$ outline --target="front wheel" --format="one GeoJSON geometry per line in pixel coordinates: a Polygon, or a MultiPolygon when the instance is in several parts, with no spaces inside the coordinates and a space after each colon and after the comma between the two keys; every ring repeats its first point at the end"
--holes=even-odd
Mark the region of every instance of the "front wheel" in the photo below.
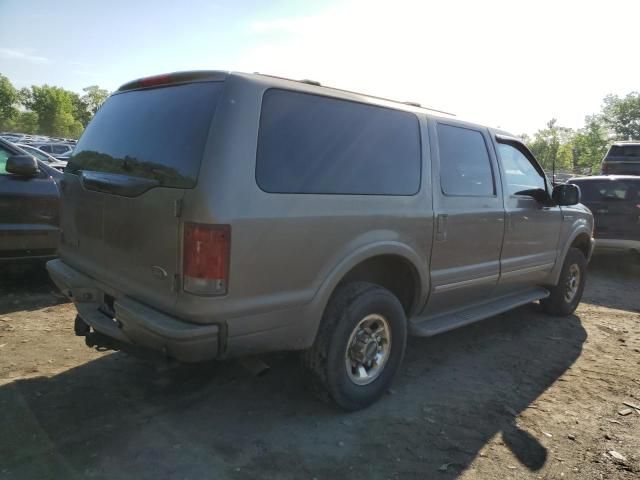
{"type": "Polygon", "coordinates": [[[371,404],[381,397],[389,387],[399,368],[405,351],[407,331],[405,312],[398,299],[389,291],[377,285],[364,282],[354,282],[339,286],[326,308],[314,345],[302,355],[303,365],[308,372],[314,392],[323,400],[332,400],[345,410],[358,410],[371,404]]]}
{"type": "Polygon", "coordinates": [[[579,249],[571,247],[567,253],[559,279],[558,284],[550,289],[550,296],[540,301],[545,312],[553,315],[562,316],[567,316],[573,313],[576,309],[581,300],[586,281],[586,275],[587,261],[583,253],[579,249]]]}

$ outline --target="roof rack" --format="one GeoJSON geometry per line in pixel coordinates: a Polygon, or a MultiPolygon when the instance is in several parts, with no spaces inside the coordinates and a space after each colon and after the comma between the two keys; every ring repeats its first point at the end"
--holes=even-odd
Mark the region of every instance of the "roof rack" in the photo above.
{"type": "Polygon", "coordinates": [[[301,79],[303,80],[298,80],[299,82],[312,85],[318,86],[322,86],[320,82],[314,80],[308,79],[301,79]]]}
{"type": "Polygon", "coordinates": [[[447,115],[456,117],[456,114],[449,112],[433,108],[422,106],[419,102],[405,101],[400,101],[383,97],[339,88],[335,87],[325,86],[318,81],[307,79],[298,80],[285,77],[261,73],[256,71],[254,74],[268,77],[308,84],[342,92],[360,95],[364,95],[373,98],[381,100],[404,104],[447,115]]]}

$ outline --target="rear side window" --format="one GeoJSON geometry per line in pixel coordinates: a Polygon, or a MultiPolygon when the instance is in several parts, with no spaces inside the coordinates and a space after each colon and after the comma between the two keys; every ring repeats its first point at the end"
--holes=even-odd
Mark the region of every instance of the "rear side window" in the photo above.
{"type": "Polygon", "coordinates": [[[271,89],[264,93],[261,115],[256,164],[256,181],[262,190],[273,193],[362,194],[397,195],[413,195],[420,189],[421,163],[419,127],[417,118],[410,113],[369,105],[314,95],[275,89],[271,89]]]}
{"type": "Polygon", "coordinates": [[[492,170],[486,144],[482,133],[476,130],[442,124],[438,124],[437,128],[440,162],[441,187],[444,194],[454,196],[495,196],[495,189],[492,170]]]}
{"type": "Polygon", "coordinates": [[[98,111],[79,141],[65,171],[75,173],[83,170],[114,173],[158,180],[161,186],[187,188],[195,186],[203,152],[212,119],[222,88],[223,82],[201,82],[148,89],[128,91],[111,96],[98,111]]]}

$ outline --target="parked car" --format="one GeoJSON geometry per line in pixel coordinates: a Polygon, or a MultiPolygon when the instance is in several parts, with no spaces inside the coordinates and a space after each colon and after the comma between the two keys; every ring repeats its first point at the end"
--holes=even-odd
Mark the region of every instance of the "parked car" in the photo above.
{"type": "Polygon", "coordinates": [[[68,161],[63,161],[56,158],[30,145],[20,144],[14,144],[29,154],[32,155],[49,166],[56,169],[56,170],[63,171],[68,161]]]}
{"type": "Polygon", "coordinates": [[[596,249],[606,250],[634,250],[640,253],[640,176],[600,176],[573,178],[569,182],[580,187],[582,194],[582,202],[594,213],[596,249]]]}
{"type": "Polygon", "coordinates": [[[62,178],[62,174],[9,142],[0,139],[0,261],[23,259],[47,259],[55,256],[59,239],[59,193],[56,181],[62,178]]]}
{"type": "Polygon", "coordinates": [[[32,145],[40,150],[53,156],[58,159],[67,161],[70,156],[73,150],[74,146],[69,144],[63,143],[33,143],[32,145]]]}
{"type": "Polygon", "coordinates": [[[539,300],[547,313],[571,315],[580,301],[592,245],[593,215],[579,203],[579,188],[564,184],[553,187],[523,142],[502,132],[406,104],[311,84],[255,74],[190,72],[142,79],[124,85],[104,103],[80,139],[63,177],[60,258],[47,263],[52,279],[77,305],[76,333],[86,337],[87,345],[110,348],[147,347],[183,361],[229,358],[280,350],[303,350],[303,364],[315,389],[347,410],[363,408],[382,396],[399,370],[408,335],[431,336],[539,300]]]}
{"type": "Polygon", "coordinates": [[[630,141],[628,142],[617,142],[612,144],[609,149],[602,162],[601,171],[602,175],[640,175],[640,141],[630,141]]]}

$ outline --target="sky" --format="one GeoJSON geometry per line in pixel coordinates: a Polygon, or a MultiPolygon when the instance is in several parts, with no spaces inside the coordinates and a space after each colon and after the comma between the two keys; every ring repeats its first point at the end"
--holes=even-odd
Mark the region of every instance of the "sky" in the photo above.
{"type": "Polygon", "coordinates": [[[18,87],[49,84],[80,92],[83,87],[96,84],[111,91],[131,79],[166,72],[195,69],[214,69],[264,73],[298,79],[312,79],[328,85],[425,105],[450,112],[463,118],[518,133],[533,133],[555,117],[560,125],[581,128],[585,116],[599,111],[604,96],[610,93],[624,95],[640,88],[640,62],[637,57],[640,0],[481,0],[422,0],[352,0],[302,1],[108,0],[0,0],[0,71],[18,87]]]}

